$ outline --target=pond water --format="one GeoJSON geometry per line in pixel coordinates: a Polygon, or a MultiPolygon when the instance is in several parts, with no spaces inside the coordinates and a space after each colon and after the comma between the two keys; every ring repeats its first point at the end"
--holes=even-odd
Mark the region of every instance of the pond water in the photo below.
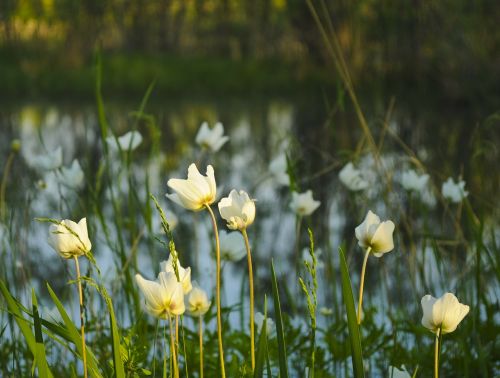
{"type": "MultiPolygon", "coordinates": [[[[27,298],[30,294],[20,288],[33,285],[42,293],[45,280],[60,289],[71,276],[71,270],[46,243],[48,224],[33,221],[37,217],[68,218],[76,220],[88,216],[94,253],[103,276],[115,295],[119,295],[125,268],[151,279],[157,275],[160,261],[168,258],[165,249],[155,238],[166,239],[161,230],[159,217],[147,194],[155,194],[170,219],[178,219],[173,235],[183,263],[192,267],[193,277],[206,289],[214,286],[214,266],[212,259],[211,227],[207,214],[187,212],[165,198],[167,180],[172,177],[184,178],[190,162],[196,162],[203,173],[207,164],[213,164],[221,196],[226,196],[232,188],[245,189],[257,202],[257,219],[249,232],[254,255],[257,309],[263,311],[263,294],[270,295],[269,263],[272,257],[282,281],[287,283],[289,299],[299,292],[294,270],[296,257],[308,245],[306,227],[313,228],[322,264],[319,277],[321,296],[319,306],[333,307],[339,290],[337,248],[343,243],[351,265],[351,274],[357,278],[362,254],[355,242],[354,227],[362,221],[369,208],[385,219],[393,219],[397,225],[396,252],[405,255],[404,265],[399,264],[393,254],[372,264],[381,264],[382,269],[367,276],[367,293],[371,292],[369,283],[383,281],[387,291],[372,302],[386,306],[396,302],[415,308],[418,301],[405,294],[410,283],[400,284],[397,276],[411,274],[418,288],[433,287],[436,293],[459,285],[461,266],[468,257],[458,254],[444,271],[437,271],[436,256],[425,237],[439,236],[442,252],[451,256],[460,243],[451,220],[462,210],[456,206],[443,203],[439,197],[442,182],[448,177],[464,178],[472,207],[489,224],[499,224],[498,121],[487,114],[473,115],[449,109],[421,112],[395,108],[389,113],[383,105],[370,107],[367,116],[380,150],[384,179],[381,183],[374,160],[363,143],[363,135],[353,112],[338,104],[330,109],[321,98],[249,99],[201,100],[166,99],[149,104],[139,120],[136,103],[108,103],[105,110],[110,128],[117,137],[137,127],[144,140],[128,157],[128,165],[117,152],[104,163],[103,145],[96,107],[92,104],[41,103],[7,106],[0,114],[1,145],[0,156],[8,157],[12,139],[21,140],[21,153],[15,158],[7,185],[8,210],[3,231],[11,236],[3,249],[8,257],[2,275],[17,281],[19,297],[27,298]],[[297,217],[289,210],[290,190],[270,168],[271,161],[286,153],[293,168],[293,183],[300,192],[310,189],[321,205],[311,218],[301,221],[300,242],[296,241],[297,217]],[[432,180],[432,191],[437,200],[434,206],[423,206],[406,194],[399,183],[401,172],[415,165],[417,160],[424,164],[432,180]],[[63,185],[57,173],[38,170],[41,158],[62,146],[63,166],[78,158],[85,176],[84,183],[75,189],[63,185]],[[218,121],[223,123],[230,141],[214,154],[203,152],[194,142],[198,128],[204,120],[213,125],[218,121]],[[353,158],[359,167],[373,171],[373,189],[352,193],[337,179],[340,169],[353,158]],[[398,275],[387,274],[394,268],[398,275]]],[[[230,306],[241,302],[241,294],[245,289],[246,261],[224,263],[224,304],[230,306]]],[[[118,316],[126,321],[127,311],[118,311],[118,316]]],[[[240,322],[236,310],[231,321],[240,322]]]]}

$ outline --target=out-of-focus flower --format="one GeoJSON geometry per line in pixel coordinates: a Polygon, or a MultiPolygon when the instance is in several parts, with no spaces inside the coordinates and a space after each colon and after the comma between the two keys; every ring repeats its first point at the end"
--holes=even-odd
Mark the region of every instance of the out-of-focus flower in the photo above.
{"type": "Polygon", "coordinates": [[[221,256],[223,260],[235,262],[240,260],[246,256],[246,251],[243,238],[239,232],[231,232],[229,233],[224,230],[222,230],[219,235],[221,256]]]}
{"type": "Polygon", "coordinates": [[[139,146],[142,141],[142,135],[137,131],[130,131],[119,137],[115,138],[115,136],[110,136],[106,138],[106,142],[111,150],[116,152],[121,150],[122,151],[133,151],[139,146]]]}
{"type": "Polygon", "coordinates": [[[84,173],[77,159],[74,159],[70,167],[62,167],[60,171],[60,175],[58,178],[61,183],[69,188],[76,189],[80,187],[84,179],[84,173]]]}
{"type": "Polygon", "coordinates": [[[91,249],[91,243],[88,235],[86,218],[83,218],[77,223],[70,220],[63,220],[58,224],[52,224],[49,229],[49,233],[48,242],[53,248],[57,252],[64,258],[68,259],[73,257],[82,255],[88,253],[91,249]]]}
{"type": "Polygon", "coordinates": [[[11,151],[15,153],[18,153],[21,149],[21,140],[17,139],[14,139],[11,143],[11,151]]]}
{"type": "Polygon", "coordinates": [[[145,310],[152,315],[159,318],[167,319],[171,316],[184,314],[185,309],[184,296],[182,284],[178,282],[174,273],[160,272],[158,280],[154,281],[144,279],[140,274],[135,274],[136,281],[144,296],[146,303],[145,310]]]}
{"type": "Polygon", "coordinates": [[[441,329],[441,334],[450,333],[454,331],[462,320],[469,312],[469,306],[460,303],[453,293],[445,293],[441,298],[437,299],[429,295],[425,295],[421,300],[421,304],[423,312],[422,325],[434,333],[441,329]]]}
{"type": "Polygon", "coordinates": [[[250,198],[246,192],[242,190],[238,192],[233,189],[227,197],[222,198],[218,204],[219,211],[222,217],[227,223],[227,227],[232,230],[243,230],[253,223],[255,216],[255,202],[250,198]]]}
{"type": "Polygon", "coordinates": [[[411,376],[406,369],[404,365],[401,366],[402,370],[399,370],[398,368],[391,366],[389,369],[389,378],[411,378],[411,376]]]}
{"type": "Polygon", "coordinates": [[[215,125],[212,129],[210,129],[207,122],[203,122],[200,127],[195,139],[195,142],[200,146],[207,149],[212,152],[216,152],[229,140],[229,136],[224,136],[224,128],[222,123],[218,122],[215,125]]]}
{"type": "Polygon", "coordinates": [[[274,180],[280,185],[288,186],[290,184],[288,175],[287,170],[287,160],[285,154],[280,154],[271,161],[269,165],[269,170],[271,173],[274,180]]]}
{"type": "Polygon", "coordinates": [[[276,330],[275,324],[273,320],[271,318],[267,317],[267,318],[260,312],[256,312],[255,315],[254,322],[257,327],[259,334],[261,331],[263,326],[264,320],[265,318],[266,320],[266,333],[269,338],[276,330]]]}
{"type": "Polygon", "coordinates": [[[359,246],[365,249],[370,248],[375,257],[380,257],[385,253],[389,252],[394,248],[393,237],[393,233],[395,226],[393,222],[389,220],[387,221],[381,222],[379,217],[369,210],[363,222],[359,226],[355,228],[355,233],[359,246]]]}
{"type": "Polygon", "coordinates": [[[313,199],[312,193],[311,189],[303,193],[292,192],[292,200],[290,204],[290,209],[300,216],[306,216],[310,215],[320,206],[320,202],[313,199]]]}
{"type": "Polygon", "coordinates": [[[410,169],[410,170],[403,172],[401,178],[401,183],[404,189],[408,191],[422,192],[427,186],[429,181],[430,175],[426,174],[419,175],[415,170],[410,169]]]}
{"type": "Polygon", "coordinates": [[[49,171],[54,170],[58,168],[62,165],[63,159],[62,151],[62,147],[58,147],[56,150],[50,151],[45,154],[40,155],[33,159],[32,164],[35,168],[41,171],[49,171]]]}
{"type": "Polygon", "coordinates": [[[175,250],[173,254],[172,252],[167,260],[160,263],[161,271],[169,273],[175,273],[173,262],[174,260],[174,253],[176,256],[176,265],[179,276],[179,281],[182,285],[184,293],[185,294],[189,293],[192,289],[191,278],[191,267],[185,268],[181,266],[175,250]]]}
{"type": "Polygon", "coordinates": [[[363,176],[363,171],[355,168],[352,162],[347,163],[339,173],[339,179],[349,190],[354,191],[358,191],[366,189],[369,187],[369,182],[363,176]]]}
{"type": "Polygon", "coordinates": [[[459,180],[456,184],[450,176],[442,186],[442,195],[446,198],[452,202],[457,203],[461,202],[468,195],[468,191],[465,190],[465,183],[463,180],[459,180]]]}
{"type": "Polygon", "coordinates": [[[167,194],[168,198],[187,209],[196,211],[203,209],[206,205],[210,205],[215,201],[216,195],[216,185],[213,167],[210,165],[207,166],[206,176],[201,175],[194,163],[189,166],[187,179],[169,179],[167,185],[176,192],[172,194],[167,194]]]}
{"type": "Polygon", "coordinates": [[[194,316],[202,316],[207,312],[210,307],[211,303],[208,299],[207,293],[202,289],[199,286],[194,280],[193,283],[193,287],[187,296],[187,309],[190,314],[194,316]]]}
{"type": "Polygon", "coordinates": [[[322,307],[320,309],[320,313],[324,316],[329,316],[333,314],[333,310],[332,308],[322,307]]]}

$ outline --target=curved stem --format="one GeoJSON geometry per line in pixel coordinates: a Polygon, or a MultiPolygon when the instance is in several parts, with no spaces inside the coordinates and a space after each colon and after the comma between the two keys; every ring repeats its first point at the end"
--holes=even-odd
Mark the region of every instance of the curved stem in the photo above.
{"type": "Polygon", "coordinates": [[[200,314],[199,319],[199,343],[200,363],[200,378],[203,378],[204,369],[203,362],[203,332],[202,321],[202,317],[200,314]]]}
{"type": "Polygon", "coordinates": [[[224,357],[222,341],[222,331],[221,308],[221,295],[220,293],[221,289],[220,280],[221,272],[220,251],[220,247],[217,224],[214,213],[208,204],[205,206],[209,212],[211,217],[214,233],[216,244],[216,294],[217,316],[217,327],[218,341],[221,375],[224,378],[225,378],[225,374],[224,357]]]}
{"type": "Polygon", "coordinates": [[[366,269],[367,262],[369,255],[371,251],[371,247],[368,247],[366,251],[362,267],[360,283],[359,298],[357,313],[357,321],[358,325],[361,323],[362,309],[363,294],[364,284],[364,280],[366,269]]]}
{"type": "Polygon", "coordinates": [[[440,345],[441,329],[436,330],[435,345],[434,366],[434,378],[438,378],[439,374],[439,353],[440,345]]]}
{"type": "Polygon", "coordinates": [[[79,294],[80,316],[80,325],[82,345],[82,356],[84,372],[84,377],[87,378],[88,374],[87,372],[86,351],[85,335],[84,326],[84,311],[83,294],[79,264],[77,256],[74,256],[75,263],[77,275],[78,288],[79,294]]]}
{"type": "Polygon", "coordinates": [[[252,260],[251,255],[251,251],[247,233],[245,228],[241,232],[243,236],[245,243],[247,254],[248,267],[249,279],[250,307],[250,328],[251,350],[251,363],[252,371],[256,370],[255,369],[255,342],[254,319],[254,294],[253,273],[252,260]]]}

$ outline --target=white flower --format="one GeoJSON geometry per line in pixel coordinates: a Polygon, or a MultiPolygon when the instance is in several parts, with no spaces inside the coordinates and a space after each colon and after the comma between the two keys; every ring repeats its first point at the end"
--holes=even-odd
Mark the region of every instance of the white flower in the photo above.
{"type": "Polygon", "coordinates": [[[366,189],[370,186],[369,181],[364,178],[363,171],[355,168],[351,161],[346,165],[345,165],[339,173],[339,179],[349,190],[354,191],[358,191],[366,189]]]}
{"type": "Polygon", "coordinates": [[[369,210],[363,222],[359,226],[355,228],[355,233],[359,246],[365,249],[370,248],[375,257],[380,257],[385,253],[389,252],[394,248],[393,237],[393,233],[395,226],[393,222],[389,220],[387,221],[381,222],[379,217],[369,210]]]}
{"type": "Polygon", "coordinates": [[[320,201],[315,201],[313,198],[311,189],[303,193],[292,192],[292,200],[290,204],[290,209],[300,216],[307,216],[312,214],[320,205],[320,201]]]}
{"type": "Polygon", "coordinates": [[[84,173],[77,159],[74,159],[70,167],[62,167],[60,171],[60,175],[58,178],[61,183],[62,184],[70,188],[76,189],[80,187],[84,179],[84,173]]]}
{"type": "Polygon", "coordinates": [[[220,242],[220,248],[221,258],[224,260],[235,262],[240,260],[246,256],[246,250],[243,239],[242,235],[238,232],[231,232],[229,233],[222,229],[219,236],[220,242]]]}
{"type": "Polygon", "coordinates": [[[462,320],[469,312],[469,306],[460,303],[453,293],[445,293],[441,298],[437,299],[429,295],[425,295],[421,300],[421,304],[423,312],[422,325],[435,333],[440,329],[442,334],[450,333],[454,331],[462,320]]]}
{"type": "Polygon", "coordinates": [[[32,163],[35,168],[42,171],[49,171],[54,170],[60,167],[63,162],[62,149],[63,148],[59,147],[52,151],[45,154],[40,155],[33,159],[32,163]]]}
{"type": "Polygon", "coordinates": [[[465,190],[465,183],[463,180],[459,180],[456,184],[450,176],[442,186],[442,196],[450,200],[451,202],[458,203],[462,201],[468,195],[468,191],[465,190]]]}
{"type": "Polygon", "coordinates": [[[184,296],[182,284],[178,282],[174,273],[160,272],[157,281],[150,281],[143,278],[140,274],[135,274],[136,281],[144,296],[146,303],[145,310],[154,316],[161,318],[166,319],[174,315],[182,315],[185,310],[184,296]]]}
{"type": "Polygon", "coordinates": [[[169,179],[167,185],[177,193],[167,194],[167,197],[187,209],[196,211],[203,209],[206,205],[210,205],[215,201],[216,195],[216,185],[213,167],[210,165],[207,166],[206,176],[201,175],[194,163],[189,166],[187,179],[169,179]]]}
{"type": "Polygon", "coordinates": [[[227,197],[222,198],[218,205],[221,216],[227,223],[227,228],[234,230],[243,230],[253,223],[255,216],[255,205],[254,200],[251,199],[246,192],[242,190],[238,192],[233,189],[227,197]]]}
{"type": "Polygon", "coordinates": [[[260,312],[256,312],[254,318],[254,322],[257,327],[258,332],[260,333],[262,329],[264,321],[264,319],[266,319],[266,333],[268,337],[270,336],[274,333],[276,329],[274,321],[270,318],[265,318],[265,315],[260,312]]]}
{"type": "MultiPolygon", "coordinates": [[[[179,281],[182,285],[184,293],[185,294],[189,293],[192,289],[191,278],[191,271],[190,267],[184,269],[180,264],[178,257],[176,258],[176,264],[179,276],[179,281]]],[[[173,255],[178,253],[175,252],[170,254],[168,260],[160,262],[161,272],[173,273],[175,274],[173,263],[173,255]]]]}
{"type": "Polygon", "coordinates": [[[106,138],[106,142],[111,150],[115,152],[120,151],[133,151],[139,146],[142,141],[142,135],[137,131],[129,131],[123,135],[116,138],[112,135],[106,138]]]}
{"type": "Polygon", "coordinates": [[[277,183],[281,185],[288,186],[289,184],[289,177],[287,171],[287,160],[285,154],[280,154],[271,161],[269,165],[269,169],[274,179],[277,183]]]}
{"type": "Polygon", "coordinates": [[[63,220],[58,224],[52,224],[49,229],[49,233],[48,242],[62,257],[67,259],[85,254],[91,250],[91,243],[88,236],[87,225],[86,218],[82,218],[78,223],[78,224],[70,220],[63,220]]]}
{"type": "Polygon", "coordinates": [[[229,140],[229,136],[224,136],[224,128],[222,123],[218,122],[214,125],[213,129],[210,129],[207,122],[203,122],[196,136],[195,141],[198,145],[211,151],[212,152],[216,152],[229,140]]]}
{"type": "Polygon", "coordinates": [[[192,289],[187,296],[187,309],[190,314],[194,316],[202,316],[207,312],[210,307],[211,303],[208,299],[207,293],[202,289],[198,285],[194,280],[192,289]]]}
{"type": "Polygon", "coordinates": [[[418,193],[422,192],[426,188],[429,181],[430,176],[427,174],[418,175],[416,171],[411,169],[402,173],[401,182],[404,189],[408,191],[414,191],[418,193]]]}
{"type": "Polygon", "coordinates": [[[401,366],[402,370],[399,370],[398,368],[391,366],[389,369],[389,378],[411,378],[411,376],[406,369],[404,365],[401,366]]]}

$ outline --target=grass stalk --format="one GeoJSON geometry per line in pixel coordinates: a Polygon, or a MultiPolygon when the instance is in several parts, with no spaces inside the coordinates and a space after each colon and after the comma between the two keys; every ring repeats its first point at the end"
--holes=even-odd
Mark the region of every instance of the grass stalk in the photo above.
{"type": "Polygon", "coordinates": [[[88,374],[87,371],[86,348],[85,338],[84,321],[84,309],[83,292],[82,288],[80,270],[78,258],[77,256],[74,256],[75,263],[77,275],[77,281],[79,294],[80,316],[80,329],[81,333],[82,351],[82,356],[84,372],[84,377],[87,378],[88,374]]]}
{"type": "Polygon", "coordinates": [[[16,152],[12,151],[11,151],[7,159],[4,170],[1,183],[0,190],[0,218],[4,223],[5,219],[6,210],[5,205],[5,195],[8,177],[11,169],[16,152]]]}
{"type": "Polygon", "coordinates": [[[250,307],[250,328],[251,350],[251,363],[252,371],[256,370],[255,369],[255,352],[254,317],[254,294],[253,271],[251,253],[249,241],[246,229],[242,229],[241,232],[243,236],[247,253],[248,268],[249,280],[250,307]]]}
{"type": "Polygon", "coordinates": [[[213,212],[209,205],[205,205],[210,215],[214,231],[214,235],[216,244],[216,295],[217,317],[217,327],[218,343],[221,374],[222,377],[225,378],[225,373],[224,356],[222,340],[222,330],[221,307],[221,270],[220,249],[220,245],[216,220],[213,212]]]}

